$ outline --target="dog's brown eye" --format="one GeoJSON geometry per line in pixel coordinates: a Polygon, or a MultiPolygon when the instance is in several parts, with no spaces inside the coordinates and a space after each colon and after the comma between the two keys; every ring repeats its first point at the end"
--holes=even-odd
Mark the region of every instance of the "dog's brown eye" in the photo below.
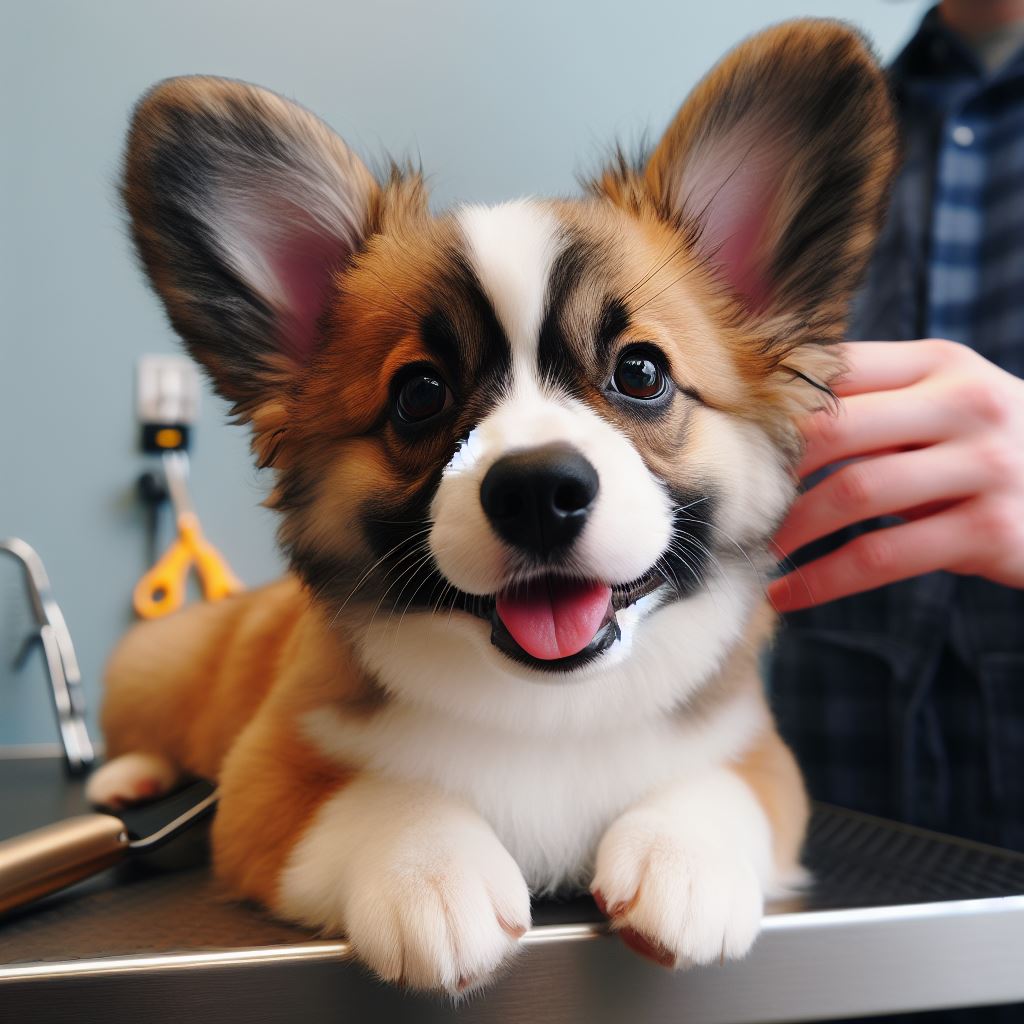
{"type": "Polygon", "coordinates": [[[666,375],[661,365],[648,353],[641,351],[629,351],[620,358],[613,379],[614,388],[625,396],[636,399],[649,400],[660,397],[666,390],[666,375]]]}
{"type": "Polygon", "coordinates": [[[448,399],[448,388],[438,377],[427,374],[421,374],[408,378],[401,386],[397,395],[396,406],[399,417],[406,422],[415,423],[431,418],[445,409],[448,399]]]}

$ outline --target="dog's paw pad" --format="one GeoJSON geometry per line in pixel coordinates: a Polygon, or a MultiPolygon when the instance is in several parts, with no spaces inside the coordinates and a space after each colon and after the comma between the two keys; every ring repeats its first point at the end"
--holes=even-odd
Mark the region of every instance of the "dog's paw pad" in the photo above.
{"type": "Polygon", "coordinates": [[[151,800],[163,795],[173,787],[179,776],[179,772],[171,762],[159,755],[137,752],[133,752],[116,758],[95,770],[86,784],[86,797],[92,805],[118,810],[130,805],[151,800]]]}
{"type": "Polygon", "coordinates": [[[664,967],[675,968],[678,964],[676,954],[646,937],[641,933],[630,927],[625,927],[618,930],[619,936],[627,946],[642,956],[664,967]]]}

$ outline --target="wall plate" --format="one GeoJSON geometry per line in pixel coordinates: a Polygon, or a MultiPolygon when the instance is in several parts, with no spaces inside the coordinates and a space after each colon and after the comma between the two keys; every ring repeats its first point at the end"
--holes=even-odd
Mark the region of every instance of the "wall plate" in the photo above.
{"type": "Polygon", "coordinates": [[[186,426],[193,424],[197,418],[199,409],[200,379],[195,364],[187,357],[172,355],[144,355],[137,362],[136,385],[136,415],[141,424],[175,424],[186,426]]]}

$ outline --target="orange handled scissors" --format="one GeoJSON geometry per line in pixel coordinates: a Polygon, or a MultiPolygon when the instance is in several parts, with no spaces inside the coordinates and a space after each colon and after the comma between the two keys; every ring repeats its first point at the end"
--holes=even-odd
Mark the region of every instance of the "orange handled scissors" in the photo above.
{"type": "Polygon", "coordinates": [[[139,581],[133,593],[134,609],[140,617],[149,619],[163,616],[181,607],[185,600],[189,569],[195,566],[205,599],[215,601],[245,589],[221,555],[205,538],[191,503],[187,485],[188,457],[183,451],[168,451],[161,454],[176,521],[178,536],[159,560],[139,581]]]}

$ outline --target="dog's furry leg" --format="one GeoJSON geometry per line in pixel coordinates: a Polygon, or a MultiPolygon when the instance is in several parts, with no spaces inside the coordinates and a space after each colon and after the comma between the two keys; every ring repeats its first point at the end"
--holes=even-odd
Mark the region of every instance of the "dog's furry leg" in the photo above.
{"type": "Polygon", "coordinates": [[[276,708],[265,708],[246,726],[224,761],[219,780],[219,802],[212,832],[213,869],[235,894],[276,908],[281,871],[292,851],[322,805],[351,780],[352,772],[323,760],[299,738],[289,719],[276,708]]]}
{"type": "Polygon", "coordinates": [[[767,896],[780,895],[807,880],[808,874],[799,862],[810,813],[810,805],[799,768],[793,754],[773,728],[760,735],[758,741],[732,769],[753,790],[771,825],[775,885],[766,891],[767,896]]]}
{"type": "Polygon", "coordinates": [[[290,732],[274,709],[268,709],[249,725],[225,762],[221,780],[221,801],[214,827],[214,863],[217,872],[238,894],[259,900],[284,917],[335,934],[346,934],[362,960],[382,977],[418,988],[461,992],[484,980],[512,952],[530,920],[528,889],[518,867],[484,820],[467,806],[427,786],[383,780],[370,775],[350,773],[321,759],[290,732]]]}
{"type": "Polygon", "coordinates": [[[291,854],[279,886],[277,908],[289,918],[346,933],[362,960],[384,979],[419,989],[443,989],[456,996],[487,980],[495,969],[516,950],[517,942],[530,923],[529,892],[519,868],[488,825],[475,811],[427,786],[361,776],[326,802],[291,854]]]}
{"type": "Polygon", "coordinates": [[[592,892],[628,945],[668,966],[703,964],[745,956],[760,929],[764,897],[797,880],[799,846],[807,816],[807,800],[790,754],[773,730],[764,734],[740,763],[722,767],[662,790],[633,807],[613,823],[600,843],[592,892]]]}

